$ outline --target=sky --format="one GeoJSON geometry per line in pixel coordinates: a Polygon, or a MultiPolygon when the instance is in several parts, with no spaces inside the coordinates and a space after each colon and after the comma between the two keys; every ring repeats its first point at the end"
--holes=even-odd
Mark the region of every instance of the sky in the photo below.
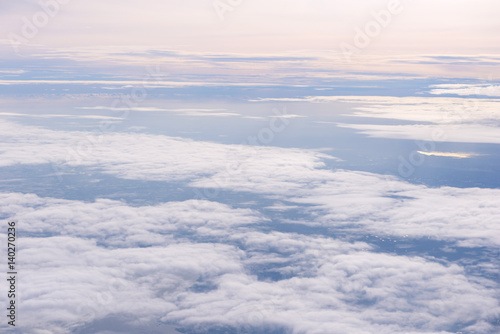
{"type": "Polygon", "coordinates": [[[0,262],[7,276],[7,222],[16,222],[16,298],[7,297],[7,280],[0,280],[0,306],[16,301],[16,327],[8,324],[3,310],[0,332],[31,334],[141,333],[193,334],[497,334],[500,330],[499,250],[500,246],[500,155],[499,2],[462,0],[417,1],[235,0],[137,1],[21,0],[0,3],[0,262]]]}
{"type": "Polygon", "coordinates": [[[2,31],[19,34],[22,30],[24,17],[33,22],[45,22],[35,17],[42,9],[41,3],[47,4],[48,11],[53,15],[30,42],[60,49],[79,47],[119,45],[131,45],[144,47],[162,45],[170,48],[192,51],[241,52],[279,52],[301,50],[327,50],[336,51],[341,43],[352,43],[356,27],[363,28],[382,12],[389,13],[386,26],[371,47],[371,51],[384,54],[470,53],[479,54],[490,54],[498,51],[498,3],[492,0],[477,2],[464,0],[418,1],[405,0],[383,1],[376,0],[340,1],[313,0],[309,1],[243,1],[208,1],[190,0],[181,2],[152,0],[142,1],[139,6],[136,1],[70,1],[24,1],[2,5],[2,31]]]}

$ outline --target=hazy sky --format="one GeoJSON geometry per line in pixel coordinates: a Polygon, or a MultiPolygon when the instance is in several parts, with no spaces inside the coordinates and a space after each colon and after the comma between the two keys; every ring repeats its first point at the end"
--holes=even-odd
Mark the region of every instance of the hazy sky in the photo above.
{"type": "Polygon", "coordinates": [[[500,44],[497,32],[500,26],[498,15],[500,7],[498,1],[442,0],[438,1],[384,0],[327,1],[323,0],[274,0],[270,2],[262,0],[186,0],[182,1],[145,0],[141,1],[121,0],[98,1],[94,0],[45,0],[40,3],[51,3],[49,11],[53,16],[46,21],[40,4],[33,0],[0,3],[0,31],[5,43],[15,35],[23,37],[23,27],[29,22],[37,24],[38,33],[27,39],[30,43],[55,48],[82,46],[135,45],[198,51],[241,52],[278,52],[294,50],[323,50],[340,51],[341,42],[353,45],[357,27],[363,30],[367,27],[373,28],[369,46],[364,48],[363,53],[402,53],[409,54],[448,53],[469,53],[476,54],[497,52],[500,44]],[[373,14],[393,8],[389,17],[382,16],[385,27],[369,26],[375,21],[373,14]]]}

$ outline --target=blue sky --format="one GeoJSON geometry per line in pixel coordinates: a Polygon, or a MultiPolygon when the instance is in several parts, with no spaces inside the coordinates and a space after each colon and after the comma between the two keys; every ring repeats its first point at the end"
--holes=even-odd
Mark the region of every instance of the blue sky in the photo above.
{"type": "MultiPolygon", "coordinates": [[[[19,270],[18,333],[229,333],[312,334],[377,333],[406,334],[497,333],[500,327],[499,244],[500,95],[497,2],[491,1],[272,1],[106,1],[48,0],[0,3],[0,221],[17,221],[19,270]]],[[[0,304],[7,304],[6,294],[0,293],[0,304]]],[[[17,332],[3,321],[0,328],[17,332]]]]}

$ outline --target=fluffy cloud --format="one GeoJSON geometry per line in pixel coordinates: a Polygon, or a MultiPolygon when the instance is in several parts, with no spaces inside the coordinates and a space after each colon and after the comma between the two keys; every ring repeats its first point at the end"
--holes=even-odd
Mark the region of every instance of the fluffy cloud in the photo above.
{"type": "Polygon", "coordinates": [[[38,197],[34,195],[26,194],[7,193],[0,195],[0,215],[21,222],[23,230],[30,235],[43,236],[65,236],[69,235],[96,240],[99,244],[111,247],[140,247],[169,244],[174,241],[174,236],[182,235],[215,236],[226,236],[230,230],[234,230],[239,227],[258,223],[264,220],[257,212],[247,209],[233,209],[221,203],[198,200],[193,200],[182,202],[170,202],[155,206],[131,207],[121,202],[103,199],[99,199],[92,203],[38,197]]]}
{"type": "MultiPolygon", "coordinates": [[[[500,205],[490,200],[499,196],[498,190],[480,189],[431,188],[413,185],[375,174],[349,171],[323,169],[323,159],[332,157],[315,151],[307,150],[220,144],[160,136],[120,133],[103,134],[94,145],[89,146],[89,153],[68,161],[70,165],[91,167],[123,178],[160,181],[187,180],[192,187],[205,188],[199,192],[201,198],[216,199],[218,191],[222,189],[240,192],[250,192],[279,200],[303,205],[298,210],[312,217],[299,223],[327,226],[347,226],[385,235],[421,237],[451,241],[470,246],[498,245],[497,234],[499,230],[494,218],[500,213],[500,205]],[[457,200],[462,203],[459,209],[455,209],[457,200]]],[[[18,163],[55,163],[64,161],[68,148],[77,147],[80,140],[87,140],[89,133],[77,132],[52,131],[39,128],[18,126],[16,132],[8,131],[4,122],[5,134],[1,163],[7,165],[18,163]]],[[[86,231],[96,233],[95,228],[106,228],[115,235],[132,240],[157,240],[145,234],[123,236],[118,228],[107,222],[103,222],[86,231]]],[[[189,202],[179,204],[169,204],[162,208],[153,207],[140,209],[154,217],[163,211],[188,212],[189,202]]],[[[69,204],[61,204],[60,216],[64,212],[69,212],[69,217],[55,216],[59,222],[69,219],[79,219],[71,209],[69,204]]],[[[222,220],[229,221],[233,212],[214,203],[204,204],[228,214],[222,220]]],[[[198,233],[217,233],[213,230],[207,231],[193,223],[192,230],[198,233]]],[[[126,224],[132,224],[140,215],[136,212],[131,212],[126,224]]],[[[120,203],[114,203],[115,209],[109,211],[108,218],[120,211],[120,203]]],[[[148,230],[159,229],[160,220],[154,220],[148,230]]],[[[192,210],[203,212],[203,208],[193,205],[192,210]]],[[[176,226],[162,225],[162,229],[166,230],[176,226]]],[[[237,219],[243,223],[251,223],[245,219],[237,219]]],[[[64,232],[71,227],[60,227],[64,232]]],[[[99,207],[99,202],[94,204],[95,208],[99,207]]],[[[238,215],[247,214],[239,211],[238,215]]]]}
{"type": "MultiPolygon", "coordinates": [[[[324,164],[319,160],[329,156],[317,152],[299,149],[284,149],[273,147],[268,147],[237,145],[225,145],[164,136],[126,133],[82,132],[55,131],[29,126],[21,126],[15,123],[0,121],[0,131],[6,135],[2,137],[3,147],[0,166],[7,166],[19,163],[26,164],[52,163],[56,172],[65,172],[64,166],[84,166],[96,168],[119,177],[130,179],[142,179],[164,181],[191,179],[204,175],[209,175],[224,171],[227,175],[248,173],[259,169],[274,170],[278,173],[285,173],[293,168],[307,170],[324,164]],[[16,131],[10,130],[16,127],[16,131]]],[[[294,173],[299,175],[299,169],[294,173]]],[[[281,125],[277,120],[276,126],[281,125]]]]}
{"type": "Polygon", "coordinates": [[[237,273],[243,270],[239,258],[243,254],[233,247],[219,244],[198,244],[182,243],[159,247],[108,249],[97,246],[94,241],[72,237],[50,237],[46,238],[22,238],[22,249],[19,253],[23,284],[18,286],[21,291],[19,314],[23,314],[19,324],[24,333],[41,333],[45,330],[54,333],[65,333],[74,332],[94,321],[115,315],[126,315],[129,325],[141,328],[176,308],[175,303],[178,294],[224,273],[237,273]]]}
{"type": "MultiPolygon", "coordinates": [[[[22,312],[27,333],[84,331],[105,330],[103,324],[115,317],[125,317],[131,328],[149,328],[159,320],[199,333],[218,326],[265,331],[283,327],[294,333],[451,333],[456,331],[494,333],[499,315],[498,284],[470,273],[466,267],[439,260],[380,253],[370,244],[288,232],[277,232],[271,222],[254,210],[233,208],[221,203],[203,200],[162,203],[153,206],[131,207],[124,203],[102,199],[90,203],[41,197],[25,194],[0,194],[0,212],[3,219],[17,219],[24,234],[19,255],[23,269],[22,312]]],[[[159,136],[117,133],[103,135],[89,155],[68,164],[99,169],[119,177],[155,180],[187,180],[192,186],[249,192],[284,203],[306,216],[298,223],[353,230],[360,233],[451,241],[467,247],[498,247],[498,189],[427,188],[370,173],[324,169],[322,159],[331,157],[314,151],[306,150],[226,145],[159,136]],[[234,173],[228,173],[227,162],[239,164],[234,173]]],[[[41,128],[17,126],[15,132],[4,131],[2,161],[6,165],[17,163],[48,163],[65,161],[67,149],[90,133],[45,130],[41,128]]]]}
{"type": "MultiPolygon", "coordinates": [[[[497,302],[479,285],[470,281],[457,266],[444,266],[416,258],[410,258],[371,253],[354,253],[322,259],[322,265],[312,277],[296,277],[275,282],[257,281],[249,277],[227,274],[217,279],[218,289],[198,295],[186,294],[179,309],[171,312],[165,319],[174,319],[186,324],[199,323],[229,323],[236,327],[251,319],[256,324],[289,328],[292,333],[407,333],[411,332],[446,333],[457,323],[476,323],[479,318],[494,318],[498,312],[497,302]],[[484,300],[491,308],[482,308],[484,300]]],[[[493,331],[493,326],[489,325],[488,331],[493,331]]]]}
{"type": "Polygon", "coordinates": [[[496,218],[500,213],[500,205],[494,199],[500,197],[500,191],[496,189],[467,188],[463,189],[450,187],[432,188],[414,185],[392,178],[370,173],[336,170],[338,171],[312,170],[301,178],[275,174],[268,178],[263,177],[252,180],[245,176],[235,176],[224,183],[217,183],[217,175],[194,182],[193,185],[200,187],[213,187],[222,186],[232,189],[257,192],[265,195],[276,196],[283,200],[304,205],[303,210],[311,215],[310,220],[300,220],[301,224],[359,229],[365,233],[389,235],[400,237],[407,236],[414,238],[429,238],[437,240],[457,241],[462,246],[500,246],[497,236],[500,232],[500,228],[496,222],[496,218]]]}
{"type": "Polygon", "coordinates": [[[456,327],[471,333],[466,327],[482,327],[485,333],[494,333],[493,321],[500,313],[492,282],[466,276],[464,270],[456,265],[444,265],[420,258],[388,255],[360,250],[364,244],[349,244],[326,238],[318,238],[286,233],[255,234],[245,237],[249,240],[243,250],[229,244],[180,242],[160,247],[108,249],[98,245],[94,241],[72,237],[22,238],[22,249],[19,254],[23,271],[22,297],[19,311],[23,316],[21,327],[24,333],[65,333],[74,332],[87,333],[89,328],[116,316],[130,328],[144,329],[159,321],[177,325],[197,332],[223,325],[243,329],[264,330],[272,328],[285,328],[294,333],[418,333],[452,333],[456,327]],[[296,271],[289,277],[277,280],[259,279],[257,275],[281,254],[287,261],[287,267],[296,271]],[[300,258],[316,264],[314,268],[302,269],[300,258]]]}

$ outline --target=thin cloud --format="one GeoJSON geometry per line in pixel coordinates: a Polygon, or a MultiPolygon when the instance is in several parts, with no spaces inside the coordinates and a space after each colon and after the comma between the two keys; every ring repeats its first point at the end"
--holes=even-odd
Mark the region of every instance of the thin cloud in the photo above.
{"type": "Polygon", "coordinates": [[[428,156],[448,157],[457,158],[469,158],[473,157],[478,156],[481,154],[473,153],[461,153],[455,152],[457,153],[451,152],[436,152],[416,151],[419,153],[428,156]]]}

